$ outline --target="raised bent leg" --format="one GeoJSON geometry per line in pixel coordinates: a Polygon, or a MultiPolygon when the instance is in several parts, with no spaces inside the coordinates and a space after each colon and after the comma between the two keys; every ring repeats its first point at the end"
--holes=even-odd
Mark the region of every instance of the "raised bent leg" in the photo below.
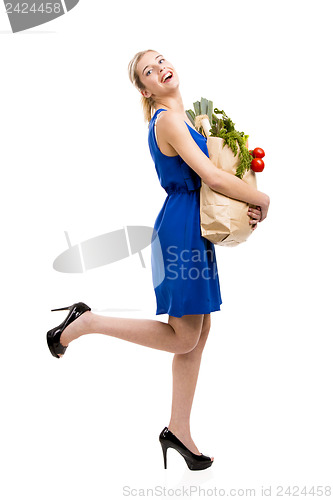
{"type": "Polygon", "coordinates": [[[61,344],[65,346],[75,339],[83,335],[91,333],[98,333],[111,336],[149,347],[174,353],[184,353],[190,351],[197,343],[201,333],[203,315],[185,315],[180,318],[173,318],[178,321],[166,323],[161,321],[149,319],[123,318],[104,316],[87,311],[65,328],[60,339],[61,344]]]}

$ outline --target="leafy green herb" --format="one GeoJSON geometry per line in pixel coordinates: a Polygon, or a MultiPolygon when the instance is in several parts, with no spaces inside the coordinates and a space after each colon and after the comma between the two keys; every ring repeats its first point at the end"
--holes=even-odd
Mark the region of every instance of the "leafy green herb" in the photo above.
{"type": "Polygon", "coordinates": [[[196,116],[206,114],[208,117],[211,125],[210,136],[223,138],[224,140],[223,148],[227,143],[236,157],[238,150],[237,143],[239,147],[239,155],[240,163],[236,171],[236,176],[242,178],[245,172],[251,168],[251,162],[253,158],[250,154],[246,145],[249,135],[245,135],[244,132],[239,132],[235,129],[235,125],[223,110],[219,110],[218,108],[214,108],[214,113],[212,112],[213,108],[213,102],[201,97],[201,101],[198,101],[193,104],[195,113],[193,110],[186,110],[186,114],[194,125],[196,116]],[[220,118],[216,115],[221,115],[221,118],[220,118]]]}

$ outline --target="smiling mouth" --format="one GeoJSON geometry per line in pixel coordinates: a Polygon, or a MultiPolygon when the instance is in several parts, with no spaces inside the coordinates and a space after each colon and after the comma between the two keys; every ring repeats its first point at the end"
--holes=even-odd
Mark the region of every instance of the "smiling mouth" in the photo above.
{"type": "Polygon", "coordinates": [[[172,79],[173,75],[173,73],[169,71],[162,80],[162,83],[166,83],[165,82],[172,79]]]}

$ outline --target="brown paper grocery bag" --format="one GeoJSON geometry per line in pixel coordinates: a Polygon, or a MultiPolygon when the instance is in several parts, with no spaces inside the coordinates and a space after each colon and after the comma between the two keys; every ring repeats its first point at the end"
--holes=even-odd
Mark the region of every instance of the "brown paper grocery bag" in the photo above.
{"type": "MultiPolygon", "coordinates": [[[[200,197],[200,211],[201,235],[216,245],[227,246],[235,246],[247,240],[253,231],[248,212],[249,203],[230,198],[212,189],[201,180],[200,197]]],[[[207,116],[201,114],[196,120],[195,125],[197,129],[202,128],[207,138],[207,145],[209,157],[216,167],[235,175],[238,166],[240,162],[239,157],[239,146],[237,145],[238,152],[236,156],[228,145],[223,146],[224,142],[222,138],[209,136],[209,130],[211,127],[207,116]]],[[[243,176],[242,180],[257,189],[255,172],[250,169],[243,176]]]]}

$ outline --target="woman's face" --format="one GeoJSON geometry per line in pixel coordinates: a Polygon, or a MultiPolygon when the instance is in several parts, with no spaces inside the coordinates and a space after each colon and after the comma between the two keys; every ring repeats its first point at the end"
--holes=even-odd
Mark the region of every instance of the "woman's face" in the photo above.
{"type": "Polygon", "coordinates": [[[153,97],[154,100],[159,97],[163,97],[178,88],[179,84],[179,80],[176,71],[170,62],[165,59],[160,53],[151,51],[144,54],[139,61],[136,69],[140,79],[145,88],[143,91],[144,97],[153,97]]]}

